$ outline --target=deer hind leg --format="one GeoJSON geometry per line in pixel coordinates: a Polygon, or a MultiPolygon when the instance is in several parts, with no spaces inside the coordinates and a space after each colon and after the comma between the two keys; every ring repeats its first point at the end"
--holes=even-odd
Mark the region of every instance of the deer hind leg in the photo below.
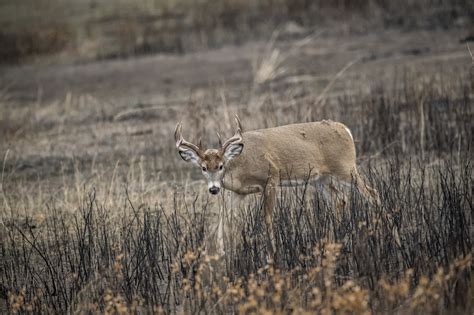
{"type": "Polygon", "coordinates": [[[381,205],[381,202],[377,190],[367,185],[365,181],[358,172],[355,168],[351,173],[351,180],[354,180],[354,183],[359,191],[371,204],[379,206],[381,205]]]}
{"type": "Polygon", "coordinates": [[[346,204],[345,195],[344,191],[342,190],[335,184],[330,176],[325,176],[315,181],[312,185],[322,192],[324,198],[330,207],[335,209],[335,216],[336,220],[341,221],[342,217],[343,210],[346,204]]]}
{"type": "Polygon", "coordinates": [[[343,216],[343,212],[346,205],[346,200],[344,191],[342,191],[338,188],[336,184],[329,180],[327,186],[331,196],[332,201],[334,205],[336,211],[335,216],[337,221],[342,221],[343,216]]]}

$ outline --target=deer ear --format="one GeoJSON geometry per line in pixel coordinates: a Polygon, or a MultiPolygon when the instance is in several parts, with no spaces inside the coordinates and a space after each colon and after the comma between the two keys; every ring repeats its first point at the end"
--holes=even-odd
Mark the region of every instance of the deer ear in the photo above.
{"type": "Polygon", "coordinates": [[[191,162],[199,166],[200,166],[201,159],[197,153],[193,150],[189,149],[179,149],[178,151],[182,159],[187,162],[191,162]]]}
{"type": "Polygon", "coordinates": [[[232,144],[227,147],[225,152],[224,153],[224,157],[226,160],[230,160],[241,154],[244,146],[243,143],[238,143],[236,144],[232,144]]]}

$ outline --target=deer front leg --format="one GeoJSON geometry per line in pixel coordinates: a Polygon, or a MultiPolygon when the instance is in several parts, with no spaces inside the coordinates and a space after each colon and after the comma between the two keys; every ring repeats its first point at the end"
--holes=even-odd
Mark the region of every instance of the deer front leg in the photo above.
{"type": "MultiPolygon", "coordinates": [[[[217,230],[217,251],[220,256],[223,256],[225,253],[225,235],[234,235],[235,231],[234,216],[236,210],[239,210],[244,199],[246,195],[234,192],[230,192],[230,195],[228,200],[223,199],[220,207],[217,230]],[[228,207],[225,206],[228,204],[228,207]]],[[[234,239],[231,237],[227,237],[227,241],[231,242],[231,248],[233,247],[233,243],[234,239]]]]}
{"type": "Polygon", "coordinates": [[[268,247],[270,250],[272,256],[274,256],[276,248],[275,245],[274,240],[273,225],[272,221],[273,211],[275,205],[276,197],[276,181],[274,178],[270,178],[265,189],[264,202],[264,216],[268,239],[268,247]]]}
{"type": "Polygon", "coordinates": [[[224,237],[224,215],[225,207],[226,206],[222,205],[220,210],[219,213],[217,233],[217,252],[219,256],[224,256],[225,252],[224,237]]]}

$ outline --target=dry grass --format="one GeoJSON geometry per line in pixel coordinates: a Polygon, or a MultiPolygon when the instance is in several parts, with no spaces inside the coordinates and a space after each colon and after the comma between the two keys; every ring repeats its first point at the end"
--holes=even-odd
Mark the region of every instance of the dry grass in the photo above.
{"type": "MultiPolygon", "coordinates": [[[[323,0],[317,1],[267,0],[256,3],[239,0],[212,1],[152,0],[103,2],[99,1],[36,1],[28,0],[20,2],[10,0],[0,3],[0,22],[2,26],[0,33],[0,63],[15,63],[55,60],[70,61],[128,57],[159,52],[183,53],[247,41],[269,36],[273,30],[289,22],[298,24],[303,30],[301,36],[307,35],[312,29],[324,27],[331,28],[342,25],[346,32],[360,33],[386,27],[435,29],[456,26],[469,27],[473,14],[473,9],[468,0],[448,1],[425,0],[421,1],[407,1],[396,5],[386,0],[330,1],[323,0]]],[[[274,54],[273,59],[277,62],[278,56],[274,54]]]]}
{"type": "MultiPolygon", "coordinates": [[[[0,92],[0,313],[125,313],[366,314],[472,313],[474,308],[472,270],[473,204],[472,169],[473,74],[469,59],[470,47],[461,58],[451,41],[446,51],[430,44],[425,56],[419,56],[421,32],[403,39],[417,43],[392,52],[377,46],[372,38],[341,43],[329,35],[320,48],[316,43],[321,32],[309,33],[311,28],[336,18],[345,18],[357,7],[354,19],[376,14],[376,20],[350,24],[352,32],[389,25],[428,28],[457,20],[456,15],[443,17],[452,2],[436,1],[423,19],[411,12],[432,1],[410,2],[410,9],[384,1],[338,1],[336,11],[334,2],[318,1],[309,8],[304,2],[267,0],[258,7],[245,1],[208,2],[146,1],[146,6],[129,4],[112,7],[97,2],[97,15],[88,22],[84,7],[67,19],[74,27],[63,28],[69,36],[80,36],[76,53],[87,58],[118,57],[158,51],[186,51],[273,34],[265,47],[257,45],[256,53],[230,48],[220,54],[247,52],[243,59],[224,58],[217,53],[151,60],[172,66],[159,68],[147,78],[164,80],[152,84],[167,86],[155,94],[157,100],[142,102],[142,89],[132,90],[137,99],[117,101],[113,94],[124,86],[109,74],[125,75],[129,86],[151,63],[95,63],[114,89],[101,96],[69,91],[62,97],[38,88],[37,96],[21,98],[32,83],[26,83],[14,97],[9,96],[10,85],[0,92]],[[271,258],[266,242],[268,236],[262,218],[262,196],[249,196],[239,210],[233,206],[228,193],[216,198],[210,197],[199,171],[181,161],[176,152],[172,134],[177,121],[183,121],[185,137],[195,142],[200,137],[209,148],[217,145],[216,130],[225,137],[233,134],[231,116],[237,112],[245,130],[330,118],[348,124],[355,138],[360,168],[369,182],[381,193],[381,206],[369,206],[353,188],[347,191],[345,208],[336,213],[334,205],[308,186],[280,189],[273,219],[276,255],[271,258]],[[216,225],[221,208],[226,219],[225,256],[216,255],[216,225]],[[237,71],[244,64],[250,69],[223,83],[202,82],[205,75],[218,78],[237,71]],[[205,58],[221,58],[219,77],[211,71],[183,71],[210,65],[205,58]],[[297,35],[275,25],[296,19],[302,27],[297,35]],[[181,20],[189,21],[197,33],[183,34],[181,20]],[[69,32],[88,24],[95,25],[87,35],[69,32]],[[331,59],[327,56],[347,48],[345,56],[331,59]],[[284,36],[299,36],[288,49],[284,36]],[[112,28],[118,32],[104,36],[97,33],[112,28]],[[161,70],[168,71],[168,83],[162,77],[161,70]],[[328,60],[337,61],[331,68],[324,65],[328,60]],[[268,26],[257,23],[267,16],[268,26]],[[373,45],[364,50],[357,47],[373,45]]],[[[69,78],[61,67],[51,67],[52,77],[69,78]]],[[[452,12],[462,11],[469,3],[460,0],[452,12]]],[[[102,78],[96,79],[83,75],[104,90],[102,78]]],[[[5,32],[16,30],[12,20],[5,32]]],[[[48,89],[65,88],[57,82],[48,89]]],[[[96,69],[84,65],[85,73],[96,69]]],[[[42,8],[55,12],[53,5],[42,8]]]]}
{"type": "MultiPolygon", "coordinates": [[[[259,197],[249,198],[246,209],[234,209],[227,227],[233,237],[226,239],[226,256],[218,257],[214,255],[216,211],[221,201],[209,198],[197,172],[181,163],[176,156],[171,135],[175,119],[152,128],[145,124],[150,113],[128,112],[87,96],[69,96],[64,100],[29,109],[36,124],[22,133],[7,133],[3,148],[8,148],[8,142],[18,144],[5,151],[2,170],[1,259],[0,271],[3,306],[9,312],[77,313],[226,312],[249,313],[432,313],[471,310],[472,212],[472,88],[468,73],[462,73],[453,81],[441,76],[421,76],[407,71],[393,90],[382,90],[376,85],[366,93],[313,103],[319,94],[299,100],[298,109],[284,107],[285,95],[271,89],[261,92],[250,86],[248,93],[270,93],[275,103],[252,106],[239,112],[245,129],[300,121],[309,111],[313,120],[323,117],[344,121],[350,126],[356,139],[361,166],[369,180],[381,193],[382,207],[370,207],[352,190],[344,212],[336,216],[330,203],[324,202],[317,193],[304,188],[290,188],[281,192],[274,218],[277,253],[273,260],[268,260],[259,197]],[[44,159],[24,152],[37,141],[39,146],[61,146],[86,150],[92,146],[98,154],[44,159]],[[94,129],[82,125],[91,118],[100,120],[94,129]],[[60,140],[56,143],[37,134],[45,134],[60,140]]],[[[182,118],[187,123],[186,131],[197,130],[205,135],[215,128],[231,134],[227,118],[233,109],[222,91],[212,96],[226,105],[215,110],[205,96],[192,97],[182,118]]],[[[15,123],[21,122],[23,112],[5,99],[1,110],[15,123]]]]}

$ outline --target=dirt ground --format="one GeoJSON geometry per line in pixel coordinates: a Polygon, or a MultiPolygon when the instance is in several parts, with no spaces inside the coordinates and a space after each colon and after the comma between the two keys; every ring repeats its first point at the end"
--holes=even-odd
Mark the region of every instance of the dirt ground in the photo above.
{"type": "MultiPolygon", "coordinates": [[[[168,104],[174,101],[178,104],[189,97],[190,92],[222,84],[233,90],[252,85],[252,64],[256,58],[265,48],[266,42],[252,42],[241,46],[228,46],[221,49],[182,55],[159,55],[123,60],[100,61],[86,64],[64,65],[32,65],[3,68],[0,74],[1,86],[6,88],[11,99],[23,103],[54,100],[64,99],[68,92],[75,95],[86,94],[122,105],[139,102],[155,104],[168,104]]],[[[304,43],[305,39],[283,40],[277,42],[277,46],[285,57],[284,64],[286,71],[281,80],[290,81],[295,78],[300,82],[310,81],[315,88],[343,68],[346,63],[361,58],[360,62],[346,72],[343,80],[347,85],[355,76],[362,84],[385,79],[391,76],[395,67],[425,67],[433,68],[447,66],[449,71],[452,67],[469,65],[469,55],[465,43],[460,42],[469,31],[457,29],[446,31],[416,31],[410,32],[388,31],[358,36],[342,36],[329,30],[323,30],[307,37],[308,41],[304,43]]]]}
{"type": "MultiPolygon", "coordinates": [[[[267,95],[270,90],[276,106],[298,106],[302,101],[315,100],[323,93],[328,100],[363,92],[375,88],[393,87],[397,79],[407,73],[428,77],[437,74],[452,74],[453,79],[470,71],[471,59],[465,43],[459,41],[465,38],[468,30],[454,29],[440,31],[386,31],[373,34],[344,36],[336,30],[322,30],[306,36],[294,36],[290,39],[282,33],[274,46],[264,41],[248,43],[242,46],[228,46],[220,49],[183,55],[157,55],[125,60],[112,60],[81,64],[30,65],[5,67],[0,70],[0,85],[3,91],[3,117],[5,137],[0,140],[0,148],[3,158],[7,155],[4,172],[12,180],[50,182],[62,174],[73,173],[77,165],[92,172],[95,165],[107,165],[112,168],[119,160],[125,164],[142,159],[150,166],[148,176],[153,174],[162,179],[176,179],[176,165],[186,173],[190,168],[186,165],[182,165],[174,151],[172,133],[177,120],[184,120],[186,134],[192,139],[197,138],[191,121],[196,118],[198,108],[207,108],[199,113],[205,122],[204,140],[214,141],[212,128],[227,114],[220,109],[241,114],[256,105],[255,96],[267,95]],[[272,52],[276,54],[276,75],[262,84],[256,83],[256,70],[263,60],[270,60],[272,52]]],[[[243,124],[252,127],[265,127],[256,125],[251,116],[243,124]]],[[[351,127],[358,122],[345,121],[351,127]]]]}

